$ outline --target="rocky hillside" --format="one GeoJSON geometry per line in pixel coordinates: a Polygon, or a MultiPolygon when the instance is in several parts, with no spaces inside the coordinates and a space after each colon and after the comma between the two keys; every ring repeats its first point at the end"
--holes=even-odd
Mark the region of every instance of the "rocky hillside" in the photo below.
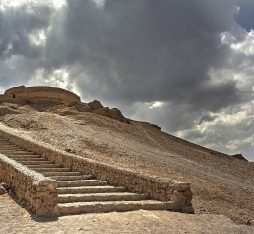
{"type": "Polygon", "coordinates": [[[103,107],[99,101],[88,103],[73,103],[67,106],[47,103],[25,105],[2,103],[0,107],[0,121],[13,131],[50,144],[60,149],[86,157],[109,163],[125,168],[129,168],[138,172],[167,177],[191,183],[193,194],[193,204],[197,214],[222,214],[239,223],[254,225],[254,167],[253,163],[223,154],[185,141],[163,132],[158,126],[147,123],[130,120],[125,118],[118,109],[103,107]]]}

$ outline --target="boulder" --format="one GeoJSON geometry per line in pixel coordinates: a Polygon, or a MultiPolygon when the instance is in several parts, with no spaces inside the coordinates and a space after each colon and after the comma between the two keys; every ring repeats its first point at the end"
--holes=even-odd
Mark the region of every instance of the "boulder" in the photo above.
{"type": "Polygon", "coordinates": [[[19,114],[22,113],[18,111],[9,107],[4,106],[0,106],[0,116],[3,116],[7,114],[19,114]]]}
{"type": "Polygon", "coordinates": [[[6,194],[7,193],[6,189],[2,186],[0,186],[0,195],[6,194]]]}
{"type": "Polygon", "coordinates": [[[11,189],[10,188],[10,186],[4,182],[3,181],[0,185],[1,186],[7,190],[11,189]]]}
{"type": "Polygon", "coordinates": [[[111,108],[109,114],[110,112],[110,117],[114,119],[116,119],[122,122],[129,123],[129,120],[124,117],[120,110],[116,108],[111,108]]]}
{"type": "Polygon", "coordinates": [[[96,110],[104,108],[102,104],[99,102],[101,101],[95,100],[89,103],[88,102],[88,106],[93,110],[96,110]]]}
{"type": "Polygon", "coordinates": [[[244,158],[242,154],[236,154],[231,156],[233,157],[241,160],[248,161],[246,158],[244,158]]]}
{"type": "Polygon", "coordinates": [[[148,122],[149,126],[150,126],[156,129],[161,130],[161,127],[155,124],[149,123],[148,122]]]}
{"type": "Polygon", "coordinates": [[[97,110],[95,110],[92,112],[100,115],[106,116],[110,118],[115,119],[122,122],[129,123],[129,120],[124,117],[119,109],[115,108],[109,109],[111,108],[105,107],[102,108],[97,110]]]}
{"type": "Polygon", "coordinates": [[[92,110],[92,108],[88,105],[90,104],[79,102],[74,102],[76,103],[72,103],[71,107],[74,107],[77,111],[82,112],[91,112],[92,110]]]}

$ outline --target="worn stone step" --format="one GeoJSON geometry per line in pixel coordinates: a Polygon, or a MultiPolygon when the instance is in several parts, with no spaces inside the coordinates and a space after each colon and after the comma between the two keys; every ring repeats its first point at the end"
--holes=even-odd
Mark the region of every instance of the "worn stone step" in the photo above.
{"type": "Polygon", "coordinates": [[[173,202],[164,202],[152,200],[142,200],[140,201],[115,201],[93,202],[84,202],[68,203],[64,203],[58,204],[59,209],[59,213],[62,215],[67,214],[90,213],[112,212],[115,211],[129,211],[142,209],[147,210],[171,210],[175,208],[175,203],[173,202]]]}
{"type": "Polygon", "coordinates": [[[4,144],[11,145],[15,145],[10,142],[5,140],[0,140],[0,145],[6,145],[4,144]]]}
{"type": "Polygon", "coordinates": [[[45,158],[33,157],[27,157],[25,156],[21,157],[11,156],[13,157],[9,157],[17,161],[23,161],[21,162],[28,161],[37,161],[38,162],[47,160],[45,158]]]}
{"type": "Polygon", "coordinates": [[[52,177],[50,176],[79,176],[81,175],[80,172],[74,172],[70,171],[68,172],[41,172],[42,175],[43,173],[43,175],[48,177],[48,176],[52,177]]]}
{"type": "Polygon", "coordinates": [[[57,188],[58,193],[60,194],[81,193],[96,193],[117,192],[121,192],[126,191],[126,188],[124,187],[118,187],[107,185],[103,186],[89,186],[71,187],[65,187],[57,188]]]}
{"type": "Polygon", "coordinates": [[[34,170],[41,173],[46,172],[69,172],[72,170],[69,168],[55,167],[51,168],[34,168],[34,170]]]}
{"type": "Polygon", "coordinates": [[[15,146],[6,146],[0,145],[0,150],[8,150],[6,151],[11,150],[23,150],[19,147],[15,146]]]}
{"type": "Polygon", "coordinates": [[[13,152],[9,151],[6,151],[2,150],[1,153],[7,155],[24,155],[22,156],[30,155],[34,155],[30,152],[20,151],[11,151],[13,152]]]}
{"type": "MultiPolygon", "coordinates": [[[[44,158],[39,155],[17,155],[7,154],[9,155],[5,154],[9,157],[14,157],[18,159],[25,158],[31,158],[29,159],[38,158],[44,158]]],[[[44,159],[45,161],[45,158],[44,159]]]]}
{"type": "Polygon", "coordinates": [[[92,179],[95,177],[91,175],[81,175],[79,176],[50,176],[52,179],[62,181],[72,181],[83,180],[92,179]]]}
{"type": "Polygon", "coordinates": [[[143,200],[147,198],[148,197],[144,194],[141,194],[125,192],[119,192],[115,193],[100,193],[74,194],[59,194],[58,197],[58,202],[61,203],[81,202],[100,201],[126,201],[143,200]]]}
{"type": "Polygon", "coordinates": [[[46,163],[34,164],[26,165],[27,167],[31,169],[46,168],[50,168],[61,167],[61,166],[60,164],[56,164],[52,162],[50,164],[49,161],[46,161],[46,163]]]}
{"type": "Polygon", "coordinates": [[[90,179],[92,180],[84,180],[68,181],[58,181],[58,187],[70,187],[87,186],[93,186],[106,185],[107,183],[107,181],[102,181],[94,180],[90,179]]]}
{"type": "Polygon", "coordinates": [[[19,161],[19,163],[21,163],[25,165],[40,165],[47,164],[51,163],[54,164],[54,162],[48,161],[47,160],[41,161],[36,161],[32,160],[34,161],[19,161]]]}
{"type": "Polygon", "coordinates": [[[0,151],[3,152],[5,154],[22,155],[30,155],[33,153],[31,152],[23,151],[19,150],[21,151],[0,151]]]}
{"type": "Polygon", "coordinates": [[[33,153],[29,151],[19,150],[2,150],[0,151],[4,154],[17,154],[21,155],[21,154],[25,155],[29,155],[33,153]]]}

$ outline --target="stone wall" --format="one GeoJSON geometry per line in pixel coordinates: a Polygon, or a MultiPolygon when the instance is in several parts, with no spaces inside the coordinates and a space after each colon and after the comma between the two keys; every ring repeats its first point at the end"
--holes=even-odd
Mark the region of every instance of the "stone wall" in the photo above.
{"type": "Polygon", "coordinates": [[[0,103],[6,102],[9,103],[21,104],[21,105],[25,104],[25,101],[20,99],[14,99],[14,98],[10,96],[2,95],[0,93],[0,103]]]}
{"type": "Polygon", "coordinates": [[[189,183],[175,181],[167,178],[162,178],[149,175],[140,174],[136,172],[129,170],[116,167],[90,159],[71,154],[58,150],[47,144],[43,144],[27,138],[26,139],[9,132],[1,127],[0,134],[7,138],[11,142],[26,149],[42,155],[50,160],[62,165],[84,173],[94,175],[97,179],[106,180],[113,185],[126,187],[131,191],[149,194],[150,198],[165,201],[175,201],[175,209],[182,212],[191,213],[194,211],[191,203],[192,197],[191,187],[189,183]]]}
{"type": "Polygon", "coordinates": [[[80,102],[80,97],[73,93],[69,91],[60,88],[52,87],[31,87],[19,86],[21,87],[17,87],[11,88],[5,91],[4,95],[0,95],[0,101],[6,99],[11,100],[14,102],[23,102],[38,103],[47,102],[45,103],[54,102],[68,104],[75,102],[80,102]]]}
{"type": "Polygon", "coordinates": [[[52,215],[57,214],[57,192],[56,188],[57,186],[57,182],[53,180],[49,179],[38,173],[29,169],[21,164],[9,158],[4,155],[0,154],[0,181],[4,181],[6,183],[10,186],[16,197],[20,200],[25,203],[25,206],[35,214],[38,215],[52,215]]]}

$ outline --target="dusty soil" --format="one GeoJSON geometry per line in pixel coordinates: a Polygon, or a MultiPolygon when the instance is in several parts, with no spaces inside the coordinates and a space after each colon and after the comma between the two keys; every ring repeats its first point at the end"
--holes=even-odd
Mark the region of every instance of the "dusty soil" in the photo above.
{"type": "Polygon", "coordinates": [[[235,224],[229,219],[220,215],[190,215],[165,211],[140,211],[120,213],[89,214],[66,216],[55,218],[36,217],[32,216],[24,209],[14,202],[14,200],[7,195],[2,195],[0,198],[0,211],[1,209],[0,222],[1,226],[0,233],[6,233],[10,234],[23,233],[29,234],[40,233],[90,233],[94,234],[99,233],[178,233],[239,233],[250,234],[254,232],[254,227],[249,227],[245,225],[239,225],[235,224]]]}
{"type": "MultiPolygon", "coordinates": [[[[71,112],[64,116],[48,112],[38,112],[28,107],[16,108],[22,114],[7,114],[1,117],[0,120],[19,134],[29,136],[37,140],[48,143],[60,149],[75,153],[84,157],[92,158],[97,160],[137,171],[166,177],[182,181],[190,182],[193,193],[193,204],[196,214],[215,214],[224,215],[236,222],[243,224],[254,225],[254,164],[237,159],[224,154],[200,147],[165,133],[145,123],[130,121],[130,124],[125,123],[92,113],[71,112]]],[[[211,217],[203,215],[198,217],[211,217]]]]}

